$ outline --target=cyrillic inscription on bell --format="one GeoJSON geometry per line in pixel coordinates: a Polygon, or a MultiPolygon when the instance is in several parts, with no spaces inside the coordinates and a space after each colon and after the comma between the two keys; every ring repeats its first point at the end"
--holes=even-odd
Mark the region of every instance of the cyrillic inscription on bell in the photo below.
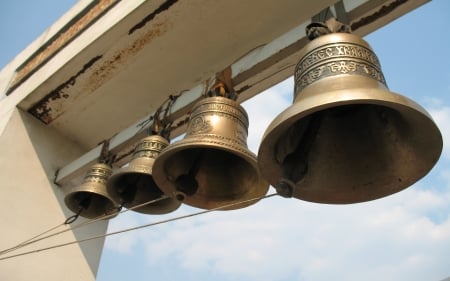
{"type": "Polygon", "coordinates": [[[299,199],[315,202],[340,204],[362,202],[387,196],[408,187],[427,174],[437,161],[442,150],[442,139],[439,129],[424,108],[407,98],[388,90],[378,59],[368,44],[358,36],[347,33],[333,33],[318,37],[307,44],[301,53],[301,58],[295,69],[295,91],[293,104],[274,119],[265,132],[258,154],[258,162],[262,175],[274,186],[282,190],[291,189],[287,193],[299,199]]]}
{"type": "MultiPolygon", "coordinates": [[[[210,209],[264,196],[268,189],[268,184],[260,175],[257,166],[256,157],[247,147],[248,116],[244,109],[235,101],[224,97],[217,96],[203,99],[193,107],[185,137],[181,140],[170,145],[163,151],[155,161],[154,168],[154,180],[167,195],[174,197],[186,204],[203,209],[210,209]]],[[[224,209],[235,209],[242,208],[257,202],[257,200],[243,204],[237,204],[224,209]]]]}

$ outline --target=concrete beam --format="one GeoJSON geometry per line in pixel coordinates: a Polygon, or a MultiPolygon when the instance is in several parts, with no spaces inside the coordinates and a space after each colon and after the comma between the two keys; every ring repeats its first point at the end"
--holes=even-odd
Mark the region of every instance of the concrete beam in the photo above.
{"type": "MultiPolygon", "coordinates": [[[[235,90],[239,95],[238,101],[242,102],[253,97],[259,93],[292,75],[295,66],[299,58],[298,54],[307,42],[305,35],[305,27],[311,21],[306,21],[269,43],[257,47],[230,65],[232,82],[235,90]]],[[[354,33],[363,36],[387,24],[394,19],[414,9],[427,1],[378,1],[358,1],[359,5],[349,5],[351,9],[346,11],[349,23],[355,26],[354,33]]],[[[117,155],[115,165],[120,166],[128,162],[135,144],[146,134],[142,127],[143,123],[154,115],[152,113],[116,135],[110,138],[110,149],[112,153],[117,155]]],[[[175,137],[184,132],[186,119],[191,108],[207,91],[215,77],[211,77],[199,85],[183,93],[174,105],[168,117],[176,123],[182,124],[176,128],[171,137],[175,137]]],[[[101,146],[98,146],[76,160],[60,169],[55,179],[58,184],[62,185],[67,184],[82,175],[96,160],[100,156],[101,146]]],[[[147,126],[151,125],[150,121],[147,126]]]]}

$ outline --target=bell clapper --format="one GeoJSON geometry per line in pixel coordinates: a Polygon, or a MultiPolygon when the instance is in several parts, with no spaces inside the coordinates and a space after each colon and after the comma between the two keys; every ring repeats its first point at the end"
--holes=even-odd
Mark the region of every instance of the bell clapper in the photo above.
{"type": "MultiPolygon", "coordinates": [[[[205,89],[204,97],[194,105],[190,113],[188,124],[184,138],[172,144],[160,154],[155,161],[153,169],[155,182],[165,193],[187,205],[199,208],[210,209],[256,197],[259,198],[267,192],[270,184],[259,175],[256,155],[249,150],[246,143],[247,139],[249,122],[247,111],[236,101],[238,94],[234,91],[231,76],[231,67],[218,74],[212,87],[205,89]],[[233,173],[233,164],[240,169],[237,173],[233,173]]],[[[230,205],[227,210],[243,208],[256,202],[251,200],[241,204],[230,205]]]]}
{"type": "Polygon", "coordinates": [[[79,210],[73,215],[69,217],[65,220],[64,224],[70,224],[76,221],[83,211],[87,209],[89,207],[90,203],[90,197],[86,197],[80,202],[79,206],[79,210]]]}
{"type": "Polygon", "coordinates": [[[283,147],[289,147],[288,153],[281,162],[282,163],[284,176],[291,182],[300,182],[306,174],[308,169],[308,160],[312,145],[316,139],[319,130],[322,123],[323,114],[316,114],[309,118],[306,125],[300,123],[293,126],[287,134],[282,144],[283,147]]]}
{"type": "Polygon", "coordinates": [[[292,196],[298,199],[319,203],[332,204],[349,204],[370,201],[396,193],[410,186],[428,173],[438,160],[442,150],[442,135],[428,112],[409,98],[390,91],[387,86],[378,58],[368,43],[358,36],[351,33],[350,26],[331,18],[323,22],[314,22],[305,27],[309,41],[301,51],[294,73],[294,103],[276,117],[265,131],[258,153],[258,164],[262,175],[283,196],[292,196]]]}
{"type": "Polygon", "coordinates": [[[188,173],[186,174],[179,175],[176,179],[174,183],[177,191],[176,193],[176,197],[179,201],[183,201],[186,196],[192,196],[197,192],[198,188],[198,183],[195,177],[199,171],[201,162],[203,158],[203,152],[199,152],[201,153],[195,159],[188,173]]]}
{"type": "Polygon", "coordinates": [[[138,180],[139,182],[139,177],[136,177],[134,183],[128,183],[126,186],[122,187],[119,186],[118,189],[118,193],[122,202],[122,204],[128,204],[132,203],[135,199],[138,187],[137,186],[138,180]]]}

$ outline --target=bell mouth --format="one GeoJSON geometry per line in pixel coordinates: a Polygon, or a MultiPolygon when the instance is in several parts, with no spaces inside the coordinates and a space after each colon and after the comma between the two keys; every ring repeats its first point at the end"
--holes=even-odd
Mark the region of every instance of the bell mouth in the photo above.
{"type": "Polygon", "coordinates": [[[427,174],[438,160],[442,150],[442,138],[439,130],[429,115],[423,108],[407,98],[384,89],[361,89],[355,88],[308,96],[304,100],[300,97],[295,103],[275,118],[265,133],[258,154],[258,165],[263,176],[275,187],[284,181],[293,183],[293,197],[312,202],[335,204],[344,204],[362,202],[377,199],[397,192],[413,184],[427,174]]]}
{"type": "Polygon", "coordinates": [[[72,212],[77,213],[82,209],[80,216],[85,218],[92,219],[98,218],[102,216],[108,216],[104,219],[109,219],[116,216],[118,212],[118,206],[112,199],[96,193],[88,191],[81,191],[79,192],[75,192],[65,197],[65,204],[72,212]],[[112,214],[117,213],[114,215],[112,214]]]}
{"type": "MultiPolygon", "coordinates": [[[[182,140],[174,144],[160,154],[154,165],[154,176],[157,183],[166,194],[175,198],[190,206],[205,209],[211,209],[255,198],[263,197],[268,191],[269,185],[260,175],[257,167],[256,156],[249,151],[239,150],[235,148],[219,147],[203,139],[192,142],[182,140]]],[[[247,203],[237,204],[222,210],[229,210],[241,208],[254,204],[257,200],[247,203]]]]}
{"type": "Polygon", "coordinates": [[[140,172],[132,171],[133,167],[129,166],[123,169],[118,173],[113,175],[108,182],[108,191],[115,194],[121,200],[124,207],[133,211],[145,214],[166,214],[178,209],[181,203],[174,199],[166,196],[164,194],[154,181],[152,175],[144,172],[140,172]],[[151,201],[156,201],[151,203],[144,204],[151,201]],[[139,205],[144,205],[140,207],[136,207],[139,205]]]}

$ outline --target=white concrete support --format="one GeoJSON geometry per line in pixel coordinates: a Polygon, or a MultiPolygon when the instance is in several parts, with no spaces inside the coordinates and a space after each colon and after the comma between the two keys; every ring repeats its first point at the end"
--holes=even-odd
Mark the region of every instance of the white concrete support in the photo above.
{"type": "MultiPolygon", "coordinates": [[[[0,138],[0,203],[1,207],[0,218],[2,225],[0,244],[0,252],[64,222],[66,218],[72,214],[64,205],[63,201],[64,195],[61,189],[53,184],[53,180],[56,169],[85,152],[80,148],[27,114],[15,109],[0,138]]],[[[95,280],[104,240],[101,239],[63,247],[0,261],[0,280],[12,280],[19,281],[32,280],[36,281],[41,280],[95,280]]],[[[90,236],[105,233],[107,226],[107,221],[100,221],[87,227],[68,232],[0,256],[1,258],[14,254],[77,240],[90,236]]],[[[56,229],[61,231],[69,227],[64,225],[56,229]]]]}

